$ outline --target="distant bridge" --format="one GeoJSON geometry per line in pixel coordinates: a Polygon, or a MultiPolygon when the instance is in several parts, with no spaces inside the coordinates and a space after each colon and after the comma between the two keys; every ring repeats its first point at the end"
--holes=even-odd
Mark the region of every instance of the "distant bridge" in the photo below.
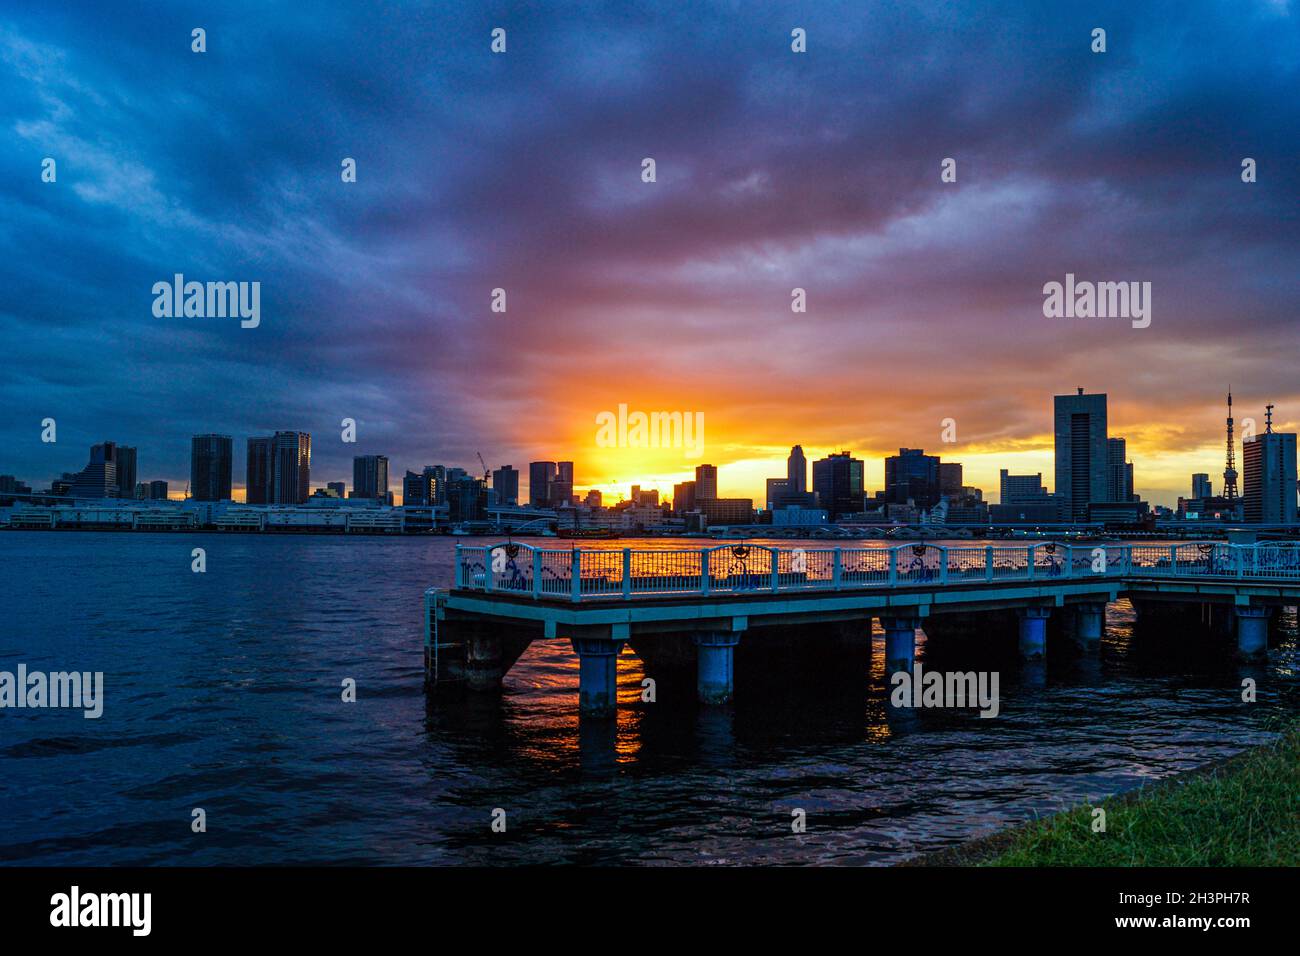
{"type": "Polygon", "coordinates": [[[454,587],[426,591],[426,670],[429,686],[455,679],[477,689],[492,689],[533,638],[569,637],[580,660],[580,708],[586,713],[608,713],[614,706],[615,655],[629,642],[642,657],[654,656],[656,643],[671,640],[694,649],[701,701],[726,701],[732,694],[733,651],[745,632],[788,626],[847,625],[869,638],[871,618],[879,617],[886,636],[886,664],[894,670],[912,667],[916,629],[934,617],[1015,612],[1022,657],[1043,658],[1051,616],[1068,618],[1068,636],[1085,649],[1095,645],[1104,631],[1105,604],[1125,595],[1140,604],[1180,605],[1194,617],[1205,604],[1219,608],[1245,659],[1266,655],[1269,619],[1276,607],[1300,604],[1300,545],[1204,542],[1163,545],[1125,543],[944,546],[921,542],[890,547],[778,547],[737,544],[694,549],[538,548],[518,543],[456,547],[454,587]]]}

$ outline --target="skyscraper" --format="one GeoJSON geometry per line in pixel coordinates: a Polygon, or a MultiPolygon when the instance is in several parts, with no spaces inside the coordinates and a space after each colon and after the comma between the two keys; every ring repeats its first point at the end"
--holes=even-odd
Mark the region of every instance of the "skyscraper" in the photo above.
{"type": "Polygon", "coordinates": [[[863,511],[864,502],[864,462],[852,457],[850,452],[845,451],[814,462],[812,468],[813,491],[816,495],[820,507],[826,509],[832,520],[840,515],[863,511]]]}
{"type": "Polygon", "coordinates": [[[904,504],[910,499],[919,508],[928,508],[937,503],[940,497],[939,476],[939,457],[926,455],[922,449],[900,448],[898,456],[890,456],[885,459],[885,501],[904,504]]]}
{"type": "Polygon", "coordinates": [[[702,501],[716,499],[718,495],[718,488],[717,467],[711,464],[703,464],[696,467],[695,474],[695,488],[694,497],[697,504],[702,501]]]}
{"type": "Polygon", "coordinates": [[[801,494],[807,491],[807,461],[801,445],[794,445],[787,460],[787,483],[786,492],[790,494],[801,494]]]}
{"type": "Polygon", "coordinates": [[[215,434],[193,435],[191,446],[191,469],[190,492],[192,499],[199,501],[213,501],[230,500],[232,496],[232,483],[233,445],[231,436],[215,434]]]}
{"type": "Polygon", "coordinates": [[[551,485],[557,474],[556,463],[552,461],[537,461],[529,463],[529,501],[532,506],[539,507],[547,507],[551,499],[551,485]]]}
{"type": "Polygon", "coordinates": [[[675,513],[680,514],[695,510],[696,502],[696,485],[693,480],[674,484],[672,505],[675,513]]]}
{"type": "Polygon", "coordinates": [[[510,465],[505,465],[492,472],[492,488],[496,495],[497,503],[503,505],[517,505],[519,495],[519,471],[510,465]]]}
{"type": "Polygon", "coordinates": [[[1266,431],[1243,443],[1243,484],[1242,499],[1244,521],[1257,523],[1294,523],[1297,519],[1297,450],[1295,434],[1272,432],[1272,404],[1266,407],[1266,431]]]}
{"type": "MultiPolygon", "coordinates": [[[[91,498],[97,499],[119,497],[119,484],[117,452],[119,447],[113,442],[107,441],[92,446],[88,463],[81,471],[72,476],[68,494],[75,498],[91,498]]],[[[134,498],[134,483],[128,492],[123,497],[134,498]]]]}
{"type": "Polygon", "coordinates": [[[1212,496],[1212,485],[1208,473],[1194,473],[1191,477],[1191,497],[1194,499],[1204,499],[1212,496]]]}
{"type": "Polygon", "coordinates": [[[272,441],[271,437],[250,437],[247,441],[246,472],[246,504],[267,504],[270,500],[272,441]]]}
{"type": "Polygon", "coordinates": [[[1062,521],[1087,521],[1089,502],[1104,502],[1108,500],[1107,395],[1103,393],[1085,395],[1083,388],[1078,388],[1076,395],[1057,395],[1054,399],[1055,491],[1062,521]]]}
{"type": "Polygon", "coordinates": [[[310,473],[311,441],[309,433],[292,431],[280,431],[269,437],[248,438],[248,453],[246,465],[246,502],[256,504],[298,504],[306,501],[310,493],[310,473]]]}
{"type": "Polygon", "coordinates": [[[131,446],[117,445],[116,450],[116,468],[118,487],[118,498],[133,498],[137,481],[137,449],[131,446]]]}
{"type": "Polygon", "coordinates": [[[548,503],[553,507],[569,505],[572,499],[574,482],[574,463],[570,461],[561,461],[556,464],[555,477],[551,483],[548,503]]]}
{"type": "Polygon", "coordinates": [[[1132,463],[1127,461],[1125,438],[1107,438],[1107,484],[1108,500],[1112,502],[1125,502],[1133,500],[1132,463]]]}
{"type": "Polygon", "coordinates": [[[953,462],[940,462],[938,466],[939,486],[939,491],[941,495],[952,498],[961,496],[963,485],[963,468],[961,463],[953,462]]]}
{"type": "Polygon", "coordinates": [[[359,499],[386,500],[389,489],[389,462],[387,457],[382,455],[368,455],[364,456],[354,456],[353,469],[353,497],[359,499]]]}

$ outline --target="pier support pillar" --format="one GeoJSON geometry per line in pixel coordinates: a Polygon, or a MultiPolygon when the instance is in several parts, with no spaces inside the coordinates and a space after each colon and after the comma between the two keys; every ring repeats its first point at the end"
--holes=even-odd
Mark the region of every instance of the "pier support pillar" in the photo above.
{"type": "Polygon", "coordinates": [[[1237,650],[1240,657],[1249,660],[1261,659],[1267,657],[1267,645],[1270,609],[1266,607],[1254,606],[1236,606],[1237,650]]]}
{"type": "Polygon", "coordinates": [[[697,688],[700,702],[707,704],[723,704],[731,700],[734,690],[734,649],[739,642],[740,633],[732,631],[705,631],[694,633],[693,638],[697,648],[697,688]]]}
{"type": "Polygon", "coordinates": [[[915,658],[915,631],[922,624],[918,617],[881,617],[881,625],[885,632],[885,652],[886,674],[892,674],[901,671],[912,671],[915,658]]]}
{"type": "Polygon", "coordinates": [[[1022,659],[1031,661],[1044,660],[1046,651],[1046,625],[1051,612],[1049,607],[1030,607],[1017,609],[1019,628],[1019,648],[1022,659]]]}
{"type": "Polygon", "coordinates": [[[467,687],[474,692],[493,691],[499,689],[505,672],[502,638],[499,634],[478,632],[470,634],[465,643],[464,673],[467,687]]]}
{"type": "Polygon", "coordinates": [[[1098,646],[1105,628],[1106,605],[1101,603],[1090,603],[1077,606],[1074,610],[1074,640],[1081,648],[1088,651],[1095,650],[1098,646]]]}
{"type": "Polygon", "coordinates": [[[616,715],[617,699],[617,658],[622,649],[624,641],[619,640],[574,637],[571,644],[579,657],[579,711],[581,715],[595,717],[609,717],[616,715]]]}

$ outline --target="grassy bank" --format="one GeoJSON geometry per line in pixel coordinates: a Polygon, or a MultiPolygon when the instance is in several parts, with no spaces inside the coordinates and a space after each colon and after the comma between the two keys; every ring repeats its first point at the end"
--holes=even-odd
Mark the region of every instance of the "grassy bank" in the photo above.
{"type": "Polygon", "coordinates": [[[1104,801],[1106,832],[1093,832],[1093,808],[1080,807],[918,862],[924,865],[1069,866],[1300,866],[1300,727],[1293,727],[1276,743],[1255,748],[1214,765],[1104,801]]]}

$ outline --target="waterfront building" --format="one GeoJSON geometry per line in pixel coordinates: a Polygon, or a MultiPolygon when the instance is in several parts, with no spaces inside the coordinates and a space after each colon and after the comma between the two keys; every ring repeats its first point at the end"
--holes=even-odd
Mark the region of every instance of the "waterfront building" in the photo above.
{"type": "Polygon", "coordinates": [[[216,434],[193,435],[191,442],[190,498],[199,501],[215,501],[230,500],[232,496],[233,452],[232,436],[216,434]]]}
{"type": "Polygon", "coordinates": [[[1074,395],[1056,395],[1054,399],[1055,493],[1061,519],[1067,521],[1087,521],[1089,502],[1105,502],[1109,500],[1107,426],[1107,397],[1105,393],[1087,394],[1081,386],[1074,395]]]}
{"type": "Polygon", "coordinates": [[[753,499],[737,498],[716,498],[697,499],[697,506],[704,516],[709,526],[743,524],[753,523],[753,499]]]}

